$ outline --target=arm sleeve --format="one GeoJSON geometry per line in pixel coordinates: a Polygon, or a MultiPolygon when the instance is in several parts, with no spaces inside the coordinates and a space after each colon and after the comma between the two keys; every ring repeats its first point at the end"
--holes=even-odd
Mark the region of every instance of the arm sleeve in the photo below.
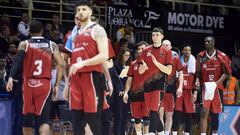
{"type": "Polygon", "coordinates": [[[12,68],[11,68],[9,77],[16,78],[17,72],[18,74],[19,69],[21,69],[23,65],[23,61],[25,56],[25,51],[23,50],[19,50],[19,51],[12,65],[12,68]]]}

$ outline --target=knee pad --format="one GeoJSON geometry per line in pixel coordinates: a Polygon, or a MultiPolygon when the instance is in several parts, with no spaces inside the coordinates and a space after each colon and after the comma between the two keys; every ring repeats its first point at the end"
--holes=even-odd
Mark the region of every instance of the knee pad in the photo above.
{"type": "Polygon", "coordinates": [[[23,127],[34,127],[34,123],[35,115],[33,114],[25,114],[27,115],[23,115],[23,127]]]}

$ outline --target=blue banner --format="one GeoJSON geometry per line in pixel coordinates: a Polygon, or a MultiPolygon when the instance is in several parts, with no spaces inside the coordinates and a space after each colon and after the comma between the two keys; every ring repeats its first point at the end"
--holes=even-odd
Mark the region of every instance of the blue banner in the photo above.
{"type": "Polygon", "coordinates": [[[220,113],[219,120],[219,128],[218,132],[220,132],[217,134],[222,135],[240,135],[240,107],[238,106],[224,106],[224,112],[222,113],[220,113]]]}
{"type": "Polygon", "coordinates": [[[9,100],[1,100],[0,98],[0,134],[3,135],[11,135],[11,113],[12,115],[11,110],[11,101],[9,100]]]}

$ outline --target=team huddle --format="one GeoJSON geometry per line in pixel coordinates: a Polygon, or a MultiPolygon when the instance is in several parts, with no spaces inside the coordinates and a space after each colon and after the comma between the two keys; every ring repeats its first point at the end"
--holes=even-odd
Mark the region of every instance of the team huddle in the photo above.
{"type": "MultiPolygon", "coordinates": [[[[208,123],[208,116],[211,115],[211,129],[213,135],[217,134],[219,120],[218,115],[222,110],[223,82],[231,72],[230,61],[228,57],[222,52],[215,48],[215,38],[212,36],[207,36],[204,40],[205,50],[199,53],[196,58],[192,55],[190,46],[184,46],[181,57],[177,52],[172,51],[172,46],[170,40],[163,40],[164,36],[164,31],[159,27],[152,29],[152,40],[153,44],[149,45],[145,42],[139,42],[137,45],[137,54],[136,59],[131,62],[125,73],[127,78],[123,90],[122,97],[123,103],[130,104],[131,110],[131,114],[135,121],[135,130],[137,135],[177,135],[178,128],[182,121],[185,123],[184,135],[189,135],[192,125],[192,118],[195,111],[195,103],[199,94],[201,109],[200,125],[201,135],[206,135],[208,123]]],[[[63,58],[70,59],[68,71],[69,87],[69,95],[69,105],[72,112],[73,122],[73,131],[74,135],[79,135],[90,134],[89,131],[94,135],[106,135],[106,128],[102,124],[105,119],[103,115],[109,107],[105,96],[111,96],[113,92],[114,82],[113,83],[108,69],[112,67],[112,63],[113,52],[106,33],[103,27],[96,22],[91,21],[92,9],[88,1],[81,1],[76,7],[75,21],[76,25],[67,39],[65,49],[69,51],[71,55],[67,55],[63,58]]],[[[24,101],[23,112],[23,133],[26,135],[33,134],[33,128],[36,119],[40,125],[39,130],[40,135],[46,135],[50,134],[50,105],[51,95],[56,96],[58,92],[59,85],[64,72],[63,67],[64,60],[61,56],[57,45],[53,42],[42,37],[42,33],[43,27],[41,22],[33,20],[30,24],[31,39],[21,42],[19,46],[18,53],[12,67],[9,79],[6,87],[8,91],[12,91],[15,75],[23,68],[23,97],[24,101]],[[57,70],[57,74],[55,83],[51,89],[52,67],[53,63],[57,70]]],[[[116,134],[125,134],[125,129],[122,133],[113,133],[116,134]]]]}

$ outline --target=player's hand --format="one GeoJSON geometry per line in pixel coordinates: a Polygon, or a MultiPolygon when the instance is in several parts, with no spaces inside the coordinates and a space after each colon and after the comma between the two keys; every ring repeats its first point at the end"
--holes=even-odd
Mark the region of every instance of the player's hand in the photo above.
{"type": "Polygon", "coordinates": [[[78,69],[82,69],[80,68],[84,67],[82,60],[81,62],[78,62],[72,65],[69,70],[69,76],[75,75],[78,69]]]}
{"type": "Polygon", "coordinates": [[[139,69],[139,73],[142,74],[147,70],[148,70],[148,67],[144,60],[142,60],[142,64],[140,64],[139,69]]]}
{"type": "Polygon", "coordinates": [[[154,64],[158,62],[157,61],[155,57],[155,56],[150,53],[150,55],[152,59],[152,61],[154,64]]]}
{"type": "Polygon", "coordinates": [[[195,87],[198,88],[200,87],[200,83],[198,78],[197,78],[195,83],[195,87]]]}
{"type": "Polygon", "coordinates": [[[108,90],[107,95],[112,96],[113,90],[113,85],[111,80],[107,82],[108,88],[108,90]]]}
{"type": "Polygon", "coordinates": [[[13,87],[13,81],[14,81],[12,77],[9,77],[8,81],[6,85],[6,88],[7,92],[11,92],[13,87]]]}
{"type": "Polygon", "coordinates": [[[176,92],[177,97],[181,97],[183,92],[184,91],[180,88],[178,88],[176,92]]]}
{"type": "Polygon", "coordinates": [[[127,93],[125,92],[123,96],[123,102],[127,104],[128,100],[129,97],[127,93]]]}
{"type": "Polygon", "coordinates": [[[197,99],[197,93],[196,90],[192,96],[192,102],[194,103],[197,99]]]}

